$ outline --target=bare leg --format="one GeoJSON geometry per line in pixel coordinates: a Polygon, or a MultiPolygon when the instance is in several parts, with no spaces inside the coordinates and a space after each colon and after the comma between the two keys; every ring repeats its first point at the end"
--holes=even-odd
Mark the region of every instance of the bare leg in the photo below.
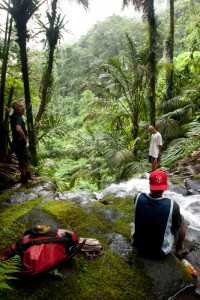
{"type": "Polygon", "coordinates": [[[30,165],[28,165],[24,167],[20,167],[21,177],[20,181],[22,182],[20,183],[27,183],[28,180],[30,176],[30,165]]]}
{"type": "Polygon", "coordinates": [[[26,175],[27,169],[26,165],[25,167],[20,167],[21,176],[22,174],[23,176],[26,175]]]}

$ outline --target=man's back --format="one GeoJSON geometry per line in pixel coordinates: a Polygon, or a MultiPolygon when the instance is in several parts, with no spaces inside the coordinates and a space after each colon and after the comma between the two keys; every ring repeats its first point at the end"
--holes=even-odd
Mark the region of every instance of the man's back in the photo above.
{"type": "Polygon", "coordinates": [[[170,199],[163,197],[155,199],[144,193],[140,193],[137,197],[135,205],[135,225],[134,244],[140,252],[144,253],[149,256],[161,257],[164,256],[170,252],[173,244],[174,240],[173,236],[171,232],[172,221],[173,203],[170,199]]]}

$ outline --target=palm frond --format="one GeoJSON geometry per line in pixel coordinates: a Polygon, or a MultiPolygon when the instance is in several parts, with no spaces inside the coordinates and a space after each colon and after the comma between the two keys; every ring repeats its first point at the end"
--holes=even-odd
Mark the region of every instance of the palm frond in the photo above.
{"type": "Polygon", "coordinates": [[[179,108],[173,111],[171,111],[161,117],[164,119],[173,119],[178,121],[180,123],[178,124],[183,124],[189,122],[195,115],[199,110],[197,106],[193,103],[191,103],[187,105],[182,106],[184,107],[179,107],[179,108]]]}
{"type": "Polygon", "coordinates": [[[3,1],[5,5],[3,6],[1,5],[2,8],[10,12],[10,13],[13,17],[15,19],[16,23],[25,22],[26,24],[31,17],[46,0],[23,0],[25,1],[17,0],[11,0],[11,3],[7,2],[3,0],[3,1]]]}
{"type": "Polygon", "coordinates": [[[83,119],[83,123],[84,122],[91,120],[95,120],[100,118],[105,117],[105,111],[103,110],[94,110],[96,111],[92,111],[86,115],[87,116],[83,119]]]}
{"type": "Polygon", "coordinates": [[[146,159],[145,161],[139,161],[141,162],[136,161],[128,162],[127,164],[123,164],[123,165],[116,168],[117,179],[120,180],[127,180],[133,177],[134,174],[140,174],[147,171],[149,168],[150,166],[146,159]]]}
{"type": "Polygon", "coordinates": [[[179,109],[179,108],[183,108],[188,105],[193,104],[193,102],[189,99],[187,99],[183,101],[183,98],[180,96],[176,96],[178,97],[175,97],[166,101],[163,101],[160,105],[159,109],[163,112],[166,113],[175,111],[179,109]]]}
{"type": "Polygon", "coordinates": [[[130,4],[134,5],[135,9],[139,11],[142,10],[146,10],[147,8],[147,1],[149,0],[123,0],[123,5],[122,7],[124,8],[130,4]]]}
{"type": "Polygon", "coordinates": [[[164,151],[162,157],[161,162],[162,166],[168,167],[177,161],[185,157],[195,150],[198,149],[199,145],[199,141],[188,139],[190,138],[181,138],[179,139],[174,139],[168,146],[167,151],[164,151]]]}
{"type": "Polygon", "coordinates": [[[135,160],[134,159],[134,156],[132,151],[130,151],[127,149],[122,149],[118,150],[118,151],[114,149],[110,149],[107,153],[108,164],[114,169],[121,168],[121,166],[125,165],[131,161],[135,160]]]}
{"type": "Polygon", "coordinates": [[[85,170],[80,170],[76,172],[72,175],[74,176],[71,176],[70,183],[70,188],[73,188],[76,182],[76,180],[80,178],[80,177],[85,179],[86,180],[88,179],[89,173],[85,170]]]}
{"type": "Polygon", "coordinates": [[[39,123],[38,129],[39,127],[40,129],[39,133],[37,137],[37,142],[38,142],[45,139],[51,139],[53,136],[62,137],[68,132],[71,130],[72,130],[72,126],[68,124],[67,123],[63,118],[57,115],[50,114],[46,115],[48,114],[44,115],[42,119],[39,123]]]}
{"type": "Polygon", "coordinates": [[[83,5],[83,7],[87,10],[89,7],[89,1],[87,0],[76,0],[77,3],[83,5]]]}
{"type": "Polygon", "coordinates": [[[177,138],[181,136],[181,128],[179,125],[178,121],[169,118],[164,115],[159,119],[156,122],[157,127],[162,134],[165,140],[168,139],[172,139],[177,138]]]}
{"type": "Polygon", "coordinates": [[[186,131],[185,136],[189,138],[197,138],[195,139],[200,140],[200,121],[198,120],[194,120],[194,121],[183,126],[183,129],[187,130],[186,131]]]}

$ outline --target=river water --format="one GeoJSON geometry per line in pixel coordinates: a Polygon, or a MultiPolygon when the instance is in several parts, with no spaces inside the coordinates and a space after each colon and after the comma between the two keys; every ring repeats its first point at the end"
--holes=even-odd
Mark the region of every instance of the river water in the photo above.
{"type": "MultiPolygon", "coordinates": [[[[184,217],[187,224],[187,227],[196,230],[200,232],[200,195],[183,196],[183,195],[170,190],[170,184],[169,186],[169,190],[164,192],[164,196],[168,197],[175,201],[179,204],[181,213],[184,217]]],[[[112,184],[97,195],[97,198],[101,198],[106,195],[112,195],[121,196],[130,195],[134,196],[138,193],[143,192],[149,193],[149,175],[147,172],[143,178],[135,178],[128,181],[117,184],[112,184]]]]}

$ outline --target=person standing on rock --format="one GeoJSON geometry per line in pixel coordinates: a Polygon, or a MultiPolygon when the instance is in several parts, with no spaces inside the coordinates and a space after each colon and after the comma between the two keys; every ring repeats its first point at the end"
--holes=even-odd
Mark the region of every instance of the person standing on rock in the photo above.
{"type": "Polygon", "coordinates": [[[170,253],[174,248],[176,257],[182,258],[181,257],[184,251],[184,241],[186,232],[186,228],[183,216],[180,213],[180,207],[176,202],[162,195],[168,188],[167,177],[166,173],[160,170],[157,170],[150,173],[149,181],[150,185],[150,193],[140,193],[135,197],[134,220],[135,227],[132,231],[133,239],[133,244],[138,250],[140,254],[155,259],[163,258],[170,253]]]}
{"type": "Polygon", "coordinates": [[[151,134],[150,144],[149,151],[149,162],[151,163],[152,167],[152,171],[157,169],[159,166],[159,162],[158,162],[162,152],[162,145],[163,145],[162,141],[162,137],[160,133],[154,127],[150,125],[148,128],[148,130],[151,134]]]}
{"type": "Polygon", "coordinates": [[[12,144],[12,148],[13,152],[15,152],[19,164],[19,168],[21,173],[20,182],[23,183],[27,183],[31,178],[30,170],[31,162],[31,155],[28,147],[27,146],[27,131],[25,125],[25,123],[22,117],[24,115],[25,111],[24,105],[23,101],[19,100],[18,100],[13,103],[13,114],[11,114],[11,109],[7,107],[6,108],[6,113],[9,114],[11,123],[12,139],[13,137],[12,144]]]}

